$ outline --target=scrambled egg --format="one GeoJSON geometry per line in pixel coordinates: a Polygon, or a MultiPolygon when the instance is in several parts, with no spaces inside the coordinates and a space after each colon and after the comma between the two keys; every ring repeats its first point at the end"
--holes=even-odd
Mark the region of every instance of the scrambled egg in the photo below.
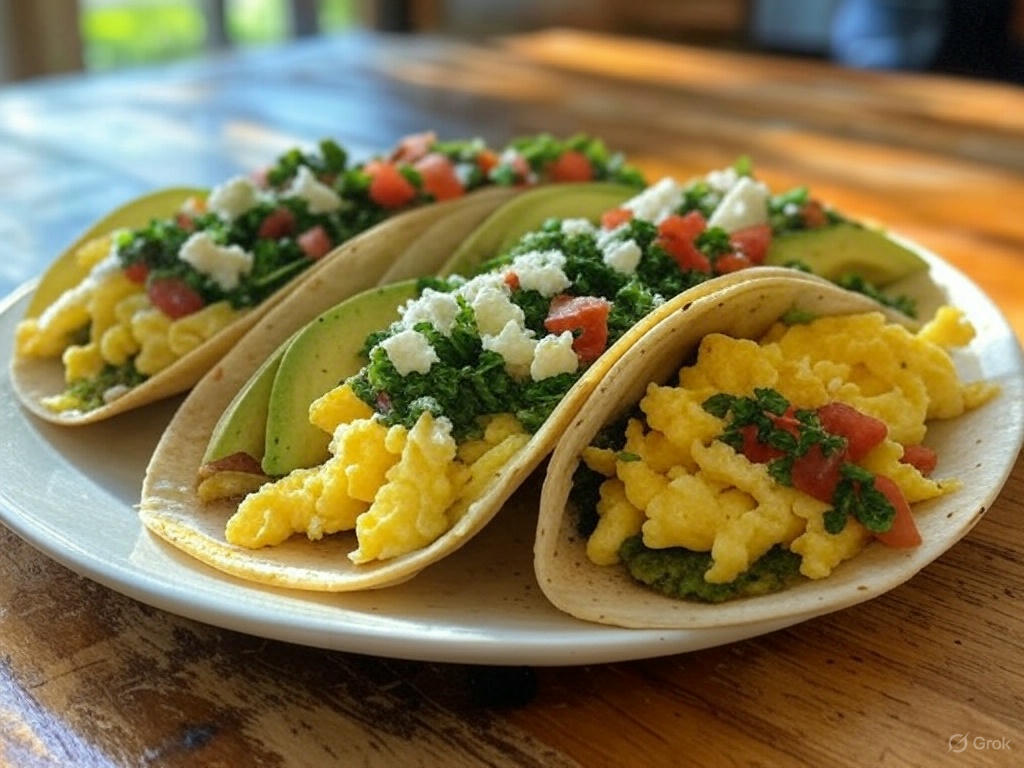
{"type": "Polygon", "coordinates": [[[755,388],[774,388],[797,409],[813,409],[838,400],[887,423],[890,434],[859,463],[874,473],[891,477],[911,504],[953,490],[957,483],[931,481],[910,464],[901,463],[903,445],[922,442],[928,418],[952,418],[988,400],[997,389],[984,383],[961,385],[945,347],[966,344],[974,332],[956,309],[944,308],[916,336],[900,326],[887,324],[880,313],[820,318],[807,325],[775,325],[760,343],[713,333],[703,339],[695,364],[680,371],[678,387],[651,384],[639,405],[645,419],[629,420],[621,453],[590,447],[581,456],[589,468],[609,478],[601,485],[597,527],[587,543],[588,558],[600,565],[616,564],[621,542],[641,531],[647,548],[683,547],[712,553],[712,564],[704,576],[710,583],[729,583],[778,543],[802,556],[801,574],[814,579],[826,577],[841,562],[857,554],[871,536],[852,516],[838,535],[825,531],[823,515],[831,506],[773,480],[765,464],[752,462],[718,439],[726,423],[701,408],[707,398],[720,392],[751,397],[755,388]]]}
{"type": "MultiPolygon", "coordinates": [[[[87,241],[75,253],[76,263],[92,271],[83,281],[63,294],[38,317],[20,321],[16,331],[17,354],[23,357],[62,358],[67,383],[97,377],[106,365],[122,366],[132,362],[138,372],[148,376],[156,374],[206,341],[240,314],[226,301],[217,302],[175,321],[152,305],[143,285],[129,280],[122,269],[110,263],[111,238],[107,236],[87,241]],[[87,331],[88,341],[80,344],[71,343],[74,337],[87,331]]],[[[81,404],[68,394],[43,400],[51,408],[59,411],[77,408],[81,404]]]]}
{"type": "Polygon", "coordinates": [[[455,444],[449,420],[423,412],[411,430],[401,426],[385,427],[346,384],[323,395],[310,406],[310,423],[333,435],[329,448],[332,457],[320,467],[295,470],[279,481],[267,483],[244,499],[226,526],[227,541],[252,548],[278,544],[298,532],[313,540],[338,531],[354,529],[359,547],[348,555],[355,564],[393,558],[425,547],[451,528],[530,438],[512,414],[498,414],[487,419],[482,438],[455,444]]]}

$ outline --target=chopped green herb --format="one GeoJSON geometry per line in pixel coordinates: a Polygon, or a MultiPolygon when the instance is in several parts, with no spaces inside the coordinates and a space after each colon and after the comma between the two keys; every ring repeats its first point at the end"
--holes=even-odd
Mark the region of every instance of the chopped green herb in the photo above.
{"type": "Polygon", "coordinates": [[[137,386],[145,380],[145,376],[137,371],[131,362],[121,366],[105,365],[96,377],[89,379],[80,379],[71,383],[65,392],[77,399],[80,404],[77,409],[84,411],[94,410],[105,404],[104,394],[113,387],[124,386],[129,388],[137,386]]]}
{"type": "Polygon", "coordinates": [[[574,473],[569,498],[575,510],[576,516],[576,529],[581,537],[589,537],[596,528],[599,518],[596,508],[600,498],[600,487],[606,478],[601,474],[590,469],[585,463],[581,461],[574,473]]]}
{"type": "Polygon", "coordinates": [[[806,324],[813,322],[818,317],[814,313],[794,307],[785,312],[780,319],[787,326],[806,324]]]}
{"type": "Polygon", "coordinates": [[[835,283],[844,289],[863,294],[885,306],[895,309],[912,318],[917,318],[916,303],[911,297],[904,295],[893,296],[886,294],[864,278],[857,274],[852,273],[841,276],[835,283]]]}
{"type": "Polygon", "coordinates": [[[844,525],[846,518],[852,515],[867,529],[875,533],[887,532],[891,529],[895,514],[895,509],[884,494],[875,487],[872,473],[852,463],[844,463],[841,469],[841,478],[834,497],[833,525],[838,526],[840,517],[843,521],[840,531],[844,525]]]}
{"type": "Polygon", "coordinates": [[[711,553],[697,552],[682,548],[649,549],[643,543],[641,534],[627,539],[620,546],[619,555],[631,576],[636,580],[669,597],[715,603],[746,596],[762,595],[780,590],[799,580],[800,556],[780,546],[775,546],[753,563],[732,582],[721,584],[707,582],[703,576],[712,563],[711,553]]]}

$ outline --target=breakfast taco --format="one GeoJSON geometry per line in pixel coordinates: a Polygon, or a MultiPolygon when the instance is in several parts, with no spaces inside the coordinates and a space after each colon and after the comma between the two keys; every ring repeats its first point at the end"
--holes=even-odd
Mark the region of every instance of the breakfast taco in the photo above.
{"type": "Polygon", "coordinates": [[[948,470],[968,460],[963,445],[979,457],[996,440],[1003,414],[984,404],[1000,390],[991,382],[962,383],[948,349],[967,344],[975,333],[959,311],[945,306],[915,334],[898,314],[885,315],[861,297],[815,281],[770,278],[728,288],[662,320],[616,363],[566,431],[550,461],[542,493],[535,549],[535,571],[542,590],[555,606],[581,619],[629,627],[680,628],[721,626],[822,613],[872,598],[906,580],[962,537],[978,520],[990,485],[981,462],[959,477],[948,470]]]}
{"type": "Polygon", "coordinates": [[[413,239],[422,258],[449,247],[444,238],[420,239],[432,224],[461,211],[478,222],[517,188],[544,182],[614,181],[639,186],[641,177],[599,141],[580,135],[561,142],[545,134],[516,140],[498,154],[478,140],[441,142],[431,133],[407,137],[387,156],[352,166],[345,151],[333,141],[322,141],[317,151],[290,150],[269,167],[249,177],[235,177],[207,192],[195,189],[168,189],[130,202],[91,227],[44,274],[18,330],[11,372],[15,390],[26,407],[48,421],[67,425],[91,423],[189,388],[288,291],[333,261],[368,251],[376,256],[341,274],[351,294],[377,283],[413,239]],[[501,187],[503,191],[466,194],[486,187],[501,187]],[[411,211],[433,201],[438,207],[411,211]]]}
{"type": "Polygon", "coordinates": [[[821,281],[798,270],[755,266],[770,256],[772,243],[860,228],[822,212],[812,226],[800,211],[786,211],[742,170],[732,169],[684,185],[667,178],[629,199],[583,197],[576,190],[532,192],[505,205],[467,239],[436,278],[392,284],[352,297],[317,316],[335,289],[324,283],[318,296],[306,288],[277,307],[191,394],[170,424],[148,468],[141,506],[141,517],[150,530],[207,563],[235,575],[279,586],[341,592],[399,583],[462,545],[488,522],[514,490],[543,460],[610,366],[661,317],[734,284],[783,274],[789,282],[821,281]]]}

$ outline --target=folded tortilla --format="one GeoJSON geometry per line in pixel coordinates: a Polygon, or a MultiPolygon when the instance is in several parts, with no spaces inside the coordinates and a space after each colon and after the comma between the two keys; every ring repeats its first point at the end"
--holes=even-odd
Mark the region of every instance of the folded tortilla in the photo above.
{"type": "MultiPolygon", "coordinates": [[[[455,525],[427,547],[389,560],[357,565],[345,556],[355,548],[355,531],[333,534],[313,543],[300,535],[272,547],[249,549],[227,543],[224,533],[225,525],[238,506],[236,500],[202,504],[197,494],[197,472],[216,423],[239,390],[266,359],[299,328],[352,293],[348,284],[326,280],[321,273],[269,312],[191,392],[164,433],[147,470],[140,509],[141,520],[151,531],[203,562],[235,576],[274,586],[321,591],[351,591],[398,584],[462,546],[488,523],[517,488],[549,454],[614,362],[662,318],[731,285],[783,275],[790,281],[812,280],[818,286],[820,280],[783,268],[753,268],[709,280],[671,299],[638,323],[586,370],[538,431],[476,498],[455,525]]],[[[472,227],[460,227],[464,238],[472,227]]]]}
{"type": "MultiPolygon", "coordinates": [[[[667,316],[616,362],[565,432],[550,461],[542,493],[535,548],[535,571],[542,591],[556,607],[582,620],[633,628],[697,628],[736,625],[787,618],[795,620],[844,608],[881,594],[901,584],[963,537],[977,522],[1004,482],[1010,466],[1003,457],[1021,438],[1020,408],[1010,413],[988,404],[951,420],[929,424],[929,442],[942,456],[944,473],[960,479],[964,486],[955,492],[914,505],[914,515],[924,543],[912,549],[896,550],[874,542],[822,580],[806,580],[777,593],[710,604],[669,598],[635,581],[622,566],[597,566],[586,557],[586,540],[577,533],[574,511],[568,497],[581,453],[605,424],[630,411],[643,396],[650,382],[666,382],[692,357],[706,334],[720,333],[739,338],[760,338],[783,313],[794,307],[819,315],[838,315],[880,310],[876,303],[818,280],[796,280],[787,275],[732,286],[667,316]]],[[[1024,384],[1017,379],[1005,381],[999,403],[1019,401],[1024,384]]],[[[890,321],[907,323],[902,314],[888,313],[890,321]]]]}
{"type": "MultiPolygon", "coordinates": [[[[430,265],[444,260],[449,255],[452,241],[447,237],[422,238],[439,219],[473,228],[498,206],[517,193],[513,189],[493,188],[478,191],[459,199],[424,206],[393,217],[343,243],[255,307],[249,308],[207,341],[112,402],[87,412],[76,411],[56,412],[43,405],[41,399],[65,392],[64,366],[59,358],[12,358],[10,371],[13,389],[25,407],[40,418],[56,424],[72,426],[93,423],[188,390],[251,330],[269,311],[301,287],[330,281],[336,289],[330,296],[332,303],[376,285],[389,270],[411,274],[430,274],[430,265]],[[415,250],[407,250],[415,242],[415,250]]],[[[146,225],[152,218],[172,215],[188,196],[200,193],[198,189],[166,189],[131,202],[97,222],[54,262],[41,279],[24,317],[37,317],[66,290],[78,284],[88,273],[75,262],[74,254],[83,243],[122,228],[134,228],[146,225]]]]}

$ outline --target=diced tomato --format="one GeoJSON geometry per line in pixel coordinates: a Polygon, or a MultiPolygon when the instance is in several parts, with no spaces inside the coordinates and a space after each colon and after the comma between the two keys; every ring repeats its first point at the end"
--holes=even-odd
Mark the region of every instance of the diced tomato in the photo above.
{"type": "Polygon", "coordinates": [[[295,225],[295,215],[287,208],[283,207],[279,207],[266,216],[260,225],[258,232],[259,238],[273,239],[277,239],[291,234],[295,225]]]}
{"type": "Polygon", "coordinates": [[[683,216],[677,215],[668,216],[658,225],[659,235],[656,241],[677,263],[682,270],[695,270],[707,273],[712,271],[710,260],[694,245],[694,240],[706,227],[705,219],[698,211],[692,211],[683,216]]]}
{"type": "Polygon", "coordinates": [[[124,268],[125,276],[132,282],[139,284],[144,284],[148,276],[149,270],[148,266],[143,262],[136,262],[124,268]]]}
{"type": "Polygon", "coordinates": [[[714,264],[714,269],[717,274],[726,274],[750,267],[752,263],[745,255],[738,253],[730,253],[717,258],[714,264]]]}
{"type": "Polygon", "coordinates": [[[573,150],[567,150],[548,168],[552,179],[556,182],[583,182],[593,180],[593,169],[589,160],[583,153],[573,150]]]}
{"type": "Polygon", "coordinates": [[[562,294],[552,300],[544,325],[549,332],[560,333],[567,331],[580,332],[573,341],[573,348],[582,362],[587,363],[596,359],[605,351],[608,335],[607,320],[612,304],[605,299],[591,296],[575,297],[562,294]]]}
{"type": "Polygon", "coordinates": [[[503,279],[506,284],[513,291],[519,290],[520,284],[519,278],[517,272],[511,271],[506,272],[503,279]]]}
{"type": "Polygon", "coordinates": [[[603,229],[611,230],[632,220],[634,215],[630,209],[624,208],[618,208],[605,212],[601,218],[601,225],[603,229]]]}
{"type": "Polygon", "coordinates": [[[819,500],[827,503],[831,502],[840,480],[840,471],[846,456],[844,451],[837,451],[829,457],[824,455],[819,444],[813,444],[804,455],[795,459],[792,468],[793,487],[819,500]]]}
{"type": "Polygon", "coordinates": [[[421,133],[411,134],[402,138],[398,143],[390,158],[393,163],[404,163],[413,164],[428,154],[437,140],[436,134],[431,131],[421,133]]]}
{"type": "Polygon", "coordinates": [[[193,313],[201,309],[205,305],[202,297],[183,280],[179,278],[161,278],[150,281],[147,291],[150,300],[154,306],[173,319],[179,318],[193,313]]]}
{"type": "Polygon", "coordinates": [[[782,416],[770,416],[776,427],[785,430],[795,437],[799,437],[799,429],[800,423],[795,414],[795,410],[791,405],[782,416]]]}
{"type": "Polygon", "coordinates": [[[486,175],[498,164],[499,160],[498,155],[491,150],[485,148],[477,155],[477,167],[486,175]]]}
{"type": "Polygon", "coordinates": [[[752,462],[759,463],[766,463],[783,456],[783,451],[774,448],[759,441],[757,437],[757,427],[754,425],[748,425],[740,429],[743,440],[742,452],[746,458],[752,462]]]}
{"type": "Polygon", "coordinates": [[[195,223],[192,216],[184,212],[180,212],[175,215],[175,222],[180,228],[188,232],[194,231],[195,227],[195,223]]]}
{"type": "Polygon", "coordinates": [[[692,241],[661,236],[654,241],[667,252],[677,263],[682,270],[694,270],[707,273],[712,272],[711,264],[707,257],[696,247],[692,241]]]}
{"type": "Polygon", "coordinates": [[[803,207],[801,213],[805,225],[809,228],[817,228],[827,225],[827,217],[823,207],[819,201],[811,199],[803,207]]]}
{"type": "Polygon", "coordinates": [[[762,264],[768,251],[772,237],[772,231],[769,224],[760,224],[737,230],[730,235],[730,244],[754,264],[762,264]]]}
{"type": "Polygon", "coordinates": [[[890,530],[883,533],[875,533],[876,538],[888,546],[896,548],[910,548],[919,545],[922,540],[909,506],[901,491],[895,482],[886,476],[879,475],[874,478],[874,487],[885,496],[895,509],[895,516],[890,530]]]}
{"type": "Polygon", "coordinates": [[[832,434],[844,437],[848,444],[847,451],[851,461],[858,462],[887,437],[888,430],[885,423],[841,402],[833,402],[819,408],[817,413],[823,427],[832,434]]]}
{"type": "Polygon", "coordinates": [[[402,175],[394,164],[378,161],[374,161],[367,164],[364,169],[367,174],[371,176],[371,183],[369,189],[369,197],[376,203],[382,207],[392,209],[401,207],[411,202],[416,196],[416,189],[411,182],[402,175]]]}
{"type": "Polygon", "coordinates": [[[433,195],[436,200],[446,200],[456,198],[464,194],[464,187],[455,172],[454,164],[444,155],[437,153],[431,153],[419,160],[414,167],[421,175],[425,191],[433,195]]]}
{"type": "Polygon", "coordinates": [[[692,211],[684,215],[671,215],[665,218],[658,226],[659,235],[664,237],[692,241],[706,229],[706,221],[700,211],[692,211]]]}
{"type": "Polygon", "coordinates": [[[924,445],[916,444],[914,445],[903,445],[903,455],[900,460],[903,463],[909,464],[915,467],[921,474],[926,476],[933,472],[937,464],[938,458],[936,452],[924,445]]]}
{"type": "Polygon", "coordinates": [[[297,242],[307,257],[313,260],[317,260],[321,258],[331,250],[332,246],[331,240],[325,229],[320,224],[305,231],[298,237],[297,242]]]}
{"type": "MultiPolygon", "coordinates": [[[[749,425],[740,429],[743,439],[743,453],[750,461],[758,463],[766,463],[783,456],[784,452],[759,441],[757,437],[757,425],[749,425]]],[[[789,408],[783,416],[770,416],[775,426],[788,432],[797,438],[799,434],[799,422],[795,417],[793,408],[789,408]]]]}

